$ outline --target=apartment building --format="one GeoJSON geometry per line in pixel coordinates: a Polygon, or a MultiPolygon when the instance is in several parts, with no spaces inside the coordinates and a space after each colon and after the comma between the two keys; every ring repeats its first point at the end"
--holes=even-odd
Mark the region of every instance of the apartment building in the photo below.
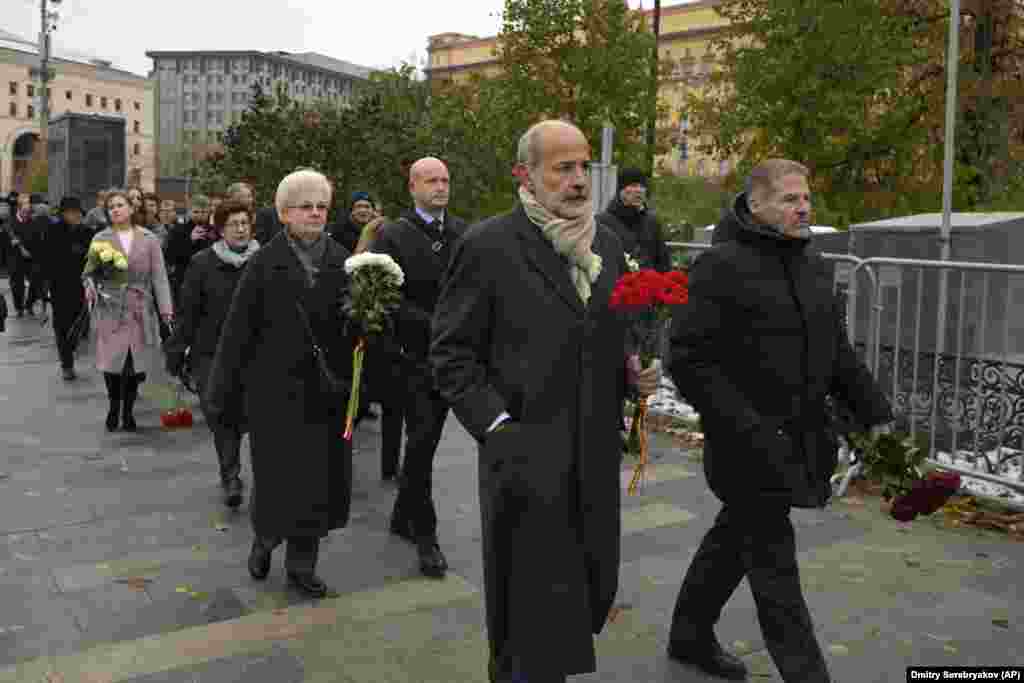
{"type": "MultiPolygon", "coordinates": [[[[145,77],[115,68],[109,61],[77,56],[56,47],[50,61],[54,74],[45,94],[49,103],[51,119],[66,113],[97,114],[124,118],[126,122],[126,147],[128,176],[145,187],[152,187],[155,181],[155,166],[152,133],[153,100],[149,81],[145,77]]],[[[39,109],[43,93],[34,71],[39,67],[38,45],[12,33],[0,29],[0,194],[28,189],[30,166],[39,137],[39,109]]]]}
{"type": "Polygon", "coordinates": [[[372,69],[315,53],[240,51],[149,51],[145,54],[154,61],[150,77],[153,82],[156,105],[155,119],[156,139],[161,175],[178,175],[196,158],[216,147],[225,131],[248,107],[252,97],[252,85],[258,83],[268,94],[283,85],[291,98],[304,102],[320,99],[345,107],[368,83],[372,69]]]}

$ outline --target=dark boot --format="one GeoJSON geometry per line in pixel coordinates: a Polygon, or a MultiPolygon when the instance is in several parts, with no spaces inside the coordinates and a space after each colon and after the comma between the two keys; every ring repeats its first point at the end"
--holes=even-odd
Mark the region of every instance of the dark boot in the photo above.
{"type": "Polygon", "coordinates": [[[229,507],[238,507],[242,501],[243,484],[239,477],[241,466],[240,458],[241,434],[234,430],[220,426],[214,428],[215,448],[218,456],[221,482],[224,493],[224,503],[229,507]]]}
{"type": "Polygon", "coordinates": [[[106,422],[107,431],[113,432],[118,428],[121,403],[121,376],[110,373],[103,373],[108,395],[109,407],[106,422]]]}
{"type": "Polygon", "coordinates": [[[123,408],[122,415],[124,430],[133,432],[137,430],[137,424],[133,414],[135,402],[137,398],[140,381],[140,375],[126,373],[122,375],[123,383],[123,408]]]}

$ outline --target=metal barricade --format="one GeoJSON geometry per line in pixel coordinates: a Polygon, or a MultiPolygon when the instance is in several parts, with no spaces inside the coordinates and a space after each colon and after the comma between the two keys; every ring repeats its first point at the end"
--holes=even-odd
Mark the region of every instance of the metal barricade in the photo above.
{"type": "Polygon", "coordinates": [[[872,268],[875,274],[870,309],[858,308],[856,318],[869,320],[866,333],[853,336],[854,342],[864,353],[868,366],[893,403],[900,431],[928,435],[931,456],[943,468],[1024,492],[1024,305],[1024,266],[967,262],[931,261],[875,257],[864,260],[857,268],[872,268]]]}
{"type": "MultiPolygon", "coordinates": [[[[1024,266],[965,262],[947,262],[874,257],[863,260],[851,254],[824,254],[835,267],[833,282],[835,294],[845,297],[846,325],[850,340],[889,398],[897,415],[897,430],[928,436],[933,461],[942,468],[1024,492],[1024,266]]],[[[671,242],[669,248],[698,253],[712,248],[708,243],[671,242]]]]}

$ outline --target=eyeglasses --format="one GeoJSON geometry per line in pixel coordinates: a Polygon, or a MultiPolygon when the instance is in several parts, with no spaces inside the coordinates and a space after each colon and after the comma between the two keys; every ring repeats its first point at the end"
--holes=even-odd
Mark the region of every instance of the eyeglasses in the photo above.
{"type": "Polygon", "coordinates": [[[307,202],[299,205],[291,205],[287,208],[299,209],[308,213],[314,211],[314,210],[326,212],[329,210],[330,206],[325,203],[316,203],[316,204],[307,202]]]}
{"type": "Polygon", "coordinates": [[[236,228],[243,227],[248,228],[252,225],[249,220],[239,220],[235,221],[229,221],[225,223],[225,227],[230,228],[236,228]]]}

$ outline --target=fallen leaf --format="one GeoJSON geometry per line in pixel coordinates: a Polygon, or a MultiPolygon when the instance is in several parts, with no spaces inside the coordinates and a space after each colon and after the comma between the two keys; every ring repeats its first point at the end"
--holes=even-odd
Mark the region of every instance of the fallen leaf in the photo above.
{"type": "Polygon", "coordinates": [[[1009,619],[1005,618],[995,618],[991,620],[994,625],[1005,629],[1009,629],[1009,619]]]}
{"type": "Polygon", "coordinates": [[[871,628],[867,631],[868,637],[876,638],[881,635],[881,628],[876,626],[871,628]]]}
{"type": "Polygon", "coordinates": [[[196,592],[195,591],[188,593],[193,599],[202,600],[206,599],[207,594],[203,592],[196,592]]]}
{"type": "Polygon", "coordinates": [[[904,561],[907,566],[912,568],[919,567],[921,564],[919,560],[911,558],[904,557],[904,561]]]}
{"type": "Polygon", "coordinates": [[[214,524],[214,529],[221,532],[225,532],[229,530],[230,526],[222,522],[219,522],[214,524]]]}
{"type": "Polygon", "coordinates": [[[935,640],[942,642],[948,642],[952,641],[952,637],[948,636],[942,636],[934,634],[929,633],[925,633],[926,636],[935,640]]]}
{"type": "Polygon", "coordinates": [[[190,593],[193,591],[189,585],[181,585],[176,587],[175,591],[178,593],[190,593]]]}
{"type": "Polygon", "coordinates": [[[749,653],[751,651],[751,647],[749,643],[745,641],[737,640],[732,643],[733,650],[738,654],[741,655],[749,653]]]}
{"type": "Polygon", "coordinates": [[[943,650],[952,654],[956,654],[958,653],[958,649],[954,646],[948,643],[943,646],[943,650]]]}
{"type": "Polygon", "coordinates": [[[850,653],[849,649],[847,646],[840,644],[832,644],[828,646],[828,651],[836,655],[849,655],[850,653]]]}

